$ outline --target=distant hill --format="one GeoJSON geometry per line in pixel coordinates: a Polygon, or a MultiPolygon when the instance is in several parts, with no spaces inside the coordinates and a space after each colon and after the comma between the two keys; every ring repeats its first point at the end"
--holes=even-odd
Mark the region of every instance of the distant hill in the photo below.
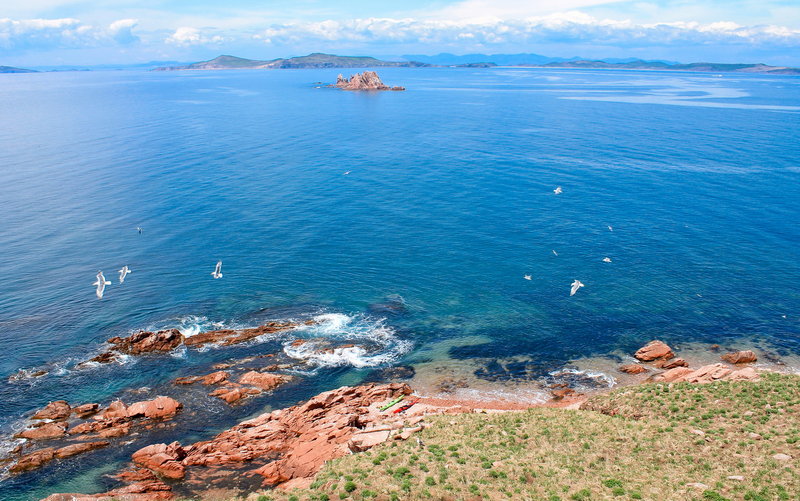
{"type": "Polygon", "coordinates": [[[492,63],[499,66],[532,65],[577,60],[581,58],[566,58],[550,57],[532,53],[508,54],[478,54],[456,55],[448,53],[441,53],[433,56],[421,55],[404,55],[403,58],[409,61],[417,61],[431,65],[452,66],[462,66],[478,64],[487,64],[492,63]]]}
{"type": "Polygon", "coordinates": [[[38,72],[35,70],[25,69],[7,66],[0,66],[0,73],[29,73],[38,72]]]}
{"type": "Polygon", "coordinates": [[[380,67],[420,67],[429,65],[421,62],[407,61],[396,62],[380,60],[372,57],[346,56],[341,56],[319,53],[314,53],[307,56],[295,57],[285,59],[281,58],[272,60],[258,60],[248,59],[227,55],[223,55],[208,61],[199,62],[181,66],[169,66],[156,68],[155,71],[198,70],[241,69],[331,68],[357,68],[380,67]]]}
{"type": "Polygon", "coordinates": [[[518,65],[524,66],[567,68],[612,69],[642,69],[678,71],[713,72],[734,72],[791,75],[800,75],[800,68],[783,67],[760,64],[705,63],[707,62],[683,64],[672,64],[660,61],[646,61],[638,60],[622,63],[611,63],[604,61],[577,60],[565,62],[554,62],[541,65],[518,65]]]}

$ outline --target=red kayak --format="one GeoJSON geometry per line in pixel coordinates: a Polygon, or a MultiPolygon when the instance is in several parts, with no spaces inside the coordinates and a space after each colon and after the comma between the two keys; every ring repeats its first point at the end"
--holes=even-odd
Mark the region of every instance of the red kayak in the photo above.
{"type": "Polygon", "coordinates": [[[415,404],[420,400],[418,397],[417,399],[411,402],[404,405],[393,411],[393,413],[401,413],[405,411],[411,407],[415,404]]]}

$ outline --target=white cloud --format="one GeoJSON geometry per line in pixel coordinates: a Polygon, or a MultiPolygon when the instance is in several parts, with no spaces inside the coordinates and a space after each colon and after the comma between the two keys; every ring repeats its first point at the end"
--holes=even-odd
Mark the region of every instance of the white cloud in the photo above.
{"type": "Polygon", "coordinates": [[[473,0],[464,0],[428,14],[426,17],[438,19],[457,20],[469,20],[479,22],[484,21],[506,19],[522,19],[582,8],[619,2],[617,0],[473,0]]]}
{"type": "Polygon", "coordinates": [[[165,42],[181,46],[219,44],[225,41],[225,37],[218,35],[205,35],[201,33],[199,29],[191,27],[181,27],[165,39],[165,42]]]}
{"type": "Polygon", "coordinates": [[[553,43],[606,45],[619,47],[706,44],[767,44],[784,47],[800,47],[800,31],[780,26],[742,26],[727,21],[704,24],[692,22],[637,24],[627,20],[599,19],[578,11],[572,11],[543,16],[514,20],[497,19],[478,21],[471,19],[458,20],[374,18],[275,25],[255,35],[268,44],[289,45],[300,41],[337,42],[354,42],[367,44],[416,43],[435,45],[439,47],[458,46],[468,42],[472,48],[505,45],[524,45],[553,43]]]}
{"type": "Polygon", "coordinates": [[[139,38],[131,32],[137,24],[137,20],[129,19],[118,20],[105,27],[93,26],[72,18],[15,20],[4,18],[0,20],[0,48],[23,50],[30,49],[78,48],[97,47],[112,44],[124,45],[137,42],[139,38]]]}

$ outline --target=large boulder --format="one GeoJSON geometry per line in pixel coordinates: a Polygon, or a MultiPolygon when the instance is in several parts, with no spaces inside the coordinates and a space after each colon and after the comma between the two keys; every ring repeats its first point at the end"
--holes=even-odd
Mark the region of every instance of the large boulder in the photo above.
{"type": "Polygon", "coordinates": [[[239,384],[254,386],[265,391],[271,390],[287,381],[288,377],[279,375],[267,373],[262,373],[254,371],[249,371],[243,375],[239,380],[239,384]]]}
{"type": "Polygon", "coordinates": [[[69,404],[63,400],[51,402],[32,416],[32,419],[37,419],[62,420],[67,419],[70,415],[72,410],[69,404]]]}
{"type": "Polygon", "coordinates": [[[753,351],[748,350],[744,351],[741,351],[730,353],[725,354],[721,356],[722,360],[731,364],[736,364],[753,363],[757,361],[757,356],[753,351]]]}
{"type": "Polygon", "coordinates": [[[35,428],[27,429],[15,435],[18,438],[23,438],[31,440],[44,440],[51,439],[63,436],[66,432],[68,424],[64,422],[51,422],[35,428]]]}
{"type": "Polygon", "coordinates": [[[160,396],[152,400],[136,402],[130,405],[127,409],[127,417],[134,418],[143,416],[149,419],[169,419],[175,416],[182,407],[181,403],[169,397],[164,396],[160,396]]]}
{"type": "Polygon", "coordinates": [[[618,371],[629,374],[639,374],[647,372],[647,368],[639,364],[627,364],[618,367],[618,371]]]}
{"type": "Polygon", "coordinates": [[[638,360],[645,361],[651,361],[659,359],[667,360],[673,358],[674,354],[671,348],[665,343],[658,340],[654,340],[638,350],[634,355],[638,360]]]}
{"type": "Polygon", "coordinates": [[[16,463],[9,468],[9,472],[14,473],[19,473],[39,468],[46,463],[54,459],[56,450],[57,449],[51,447],[49,448],[41,449],[22,456],[16,463]]]}
{"type": "Polygon", "coordinates": [[[88,404],[81,405],[72,409],[73,413],[78,417],[84,419],[91,416],[95,414],[99,411],[99,404],[95,403],[90,403],[88,404]]]}
{"type": "Polygon", "coordinates": [[[127,337],[115,337],[108,340],[109,343],[113,345],[113,350],[126,354],[137,355],[145,353],[160,352],[167,352],[171,351],[184,342],[184,336],[178,329],[170,329],[155,332],[145,331],[141,331],[133,334],[127,337]]]}
{"type": "Polygon", "coordinates": [[[55,458],[65,458],[91,451],[108,446],[110,442],[104,441],[96,441],[92,442],[88,442],[69,445],[58,449],[55,452],[55,458]]]}
{"type": "Polygon", "coordinates": [[[132,456],[133,461],[138,465],[148,469],[161,476],[172,479],[180,479],[184,477],[185,473],[185,467],[181,462],[186,456],[186,452],[177,441],[170,444],[154,444],[143,448],[135,452],[132,456]]]}
{"type": "Polygon", "coordinates": [[[116,400],[100,413],[94,416],[94,420],[111,420],[121,418],[127,418],[128,416],[127,406],[120,400],[116,400]]]}
{"type": "Polygon", "coordinates": [[[678,367],[688,367],[688,362],[682,358],[673,358],[669,360],[660,360],[655,363],[656,367],[667,370],[672,369],[678,367]]]}

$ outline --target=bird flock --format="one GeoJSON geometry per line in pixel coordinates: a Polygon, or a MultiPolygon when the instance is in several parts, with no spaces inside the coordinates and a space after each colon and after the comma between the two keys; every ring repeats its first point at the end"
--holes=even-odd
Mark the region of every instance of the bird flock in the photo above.
{"type": "MultiPolygon", "coordinates": [[[[90,284],[96,288],[95,292],[98,299],[102,299],[107,285],[111,285],[111,281],[107,281],[101,269],[96,276],[96,281],[90,284]]],[[[118,270],[119,278],[119,284],[123,284],[126,278],[132,271],[127,264],[118,270]]],[[[214,279],[222,278],[223,275],[221,271],[222,267],[222,261],[220,260],[216,263],[214,271],[210,273],[214,279]]],[[[142,227],[136,227],[137,233],[142,235],[143,231],[142,227]]]]}
{"type": "MultiPolygon", "coordinates": [[[[585,287],[585,284],[580,281],[576,279],[573,282],[570,287],[570,296],[575,295],[580,288],[585,287]]],[[[563,190],[561,186],[557,186],[556,188],[552,190],[555,195],[559,195],[563,193],[563,190]]],[[[525,280],[532,281],[532,275],[526,274],[522,276],[525,280]]],[[[601,260],[606,263],[611,263],[612,261],[610,257],[605,257],[601,260]]],[[[613,232],[613,228],[611,225],[607,225],[608,230],[613,232]]],[[[556,256],[558,256],[558,253],[553,248],[552,253],[556,256]]]]}

